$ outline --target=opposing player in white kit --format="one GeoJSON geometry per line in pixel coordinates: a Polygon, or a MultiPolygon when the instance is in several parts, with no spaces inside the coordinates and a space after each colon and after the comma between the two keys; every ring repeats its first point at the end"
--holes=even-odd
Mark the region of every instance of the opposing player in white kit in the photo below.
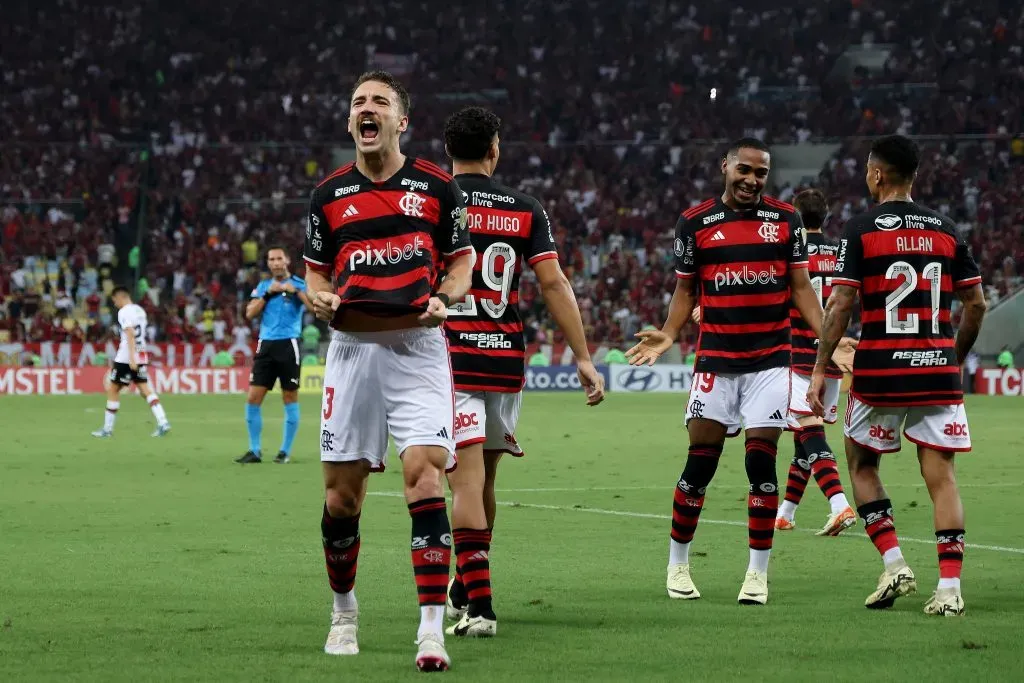
{"type": "Polygon", "coordinates": [[[456,392],[456,432],[459,466],[448,478],[453,497],[452,520],[457,572],[448,589],[448,616],[459,621],[446,632],[456,636],[485,637],[496,635],[497,619],[492,607],[489,555],[496,508],[494,487],[498,462],[505,453],[520,457],[524,454],[515,437],[525,379],[523,322],[519,310],[519,278],[526,265],[533,268],[543,300],[576,356],[578,375],[590,406],[603,401],[604,381],[591,360],[579,309],[571,286],[561,269],[548,216],[536,199],[496,182],[492,177],[498,162],[500,118],[482,107],[468,107],[451,116],[445,126],[445,142],[459,185],[469,198],[468,212],[471,241],[480,257],[474,269],[471,295],[451,305],[445,327],[450,349],[456,392]]]}
{"type": "Polygon", "coordinates": [[[112,436],[117,413],[120,407],[119,395],[122,389],[134,384],[150,407],[158,425],[152,437],[161,437],[167,434],[171,428],[158,396],[149,386],[147,373],[148,355],[146,349],[147,317],[143,307],[133,303],[128,288],[119,286],[114,289],[111,296],[112,303],[118,310],[118,322],[120,329],[120,341],[109,377],[104,425],[102,429],[92,432],[93,437],[104,438],[112,436]]]}
{"type": "Polygon", "coordinates": [[[421,614],[416,665],[422,671],[445,671],[451,663],[444,646],[443,621],[452,542],[442,485],[444,471],[454,466],[454,391],[445,336],[438,326],[447,318],[447,305],[468,292],[475,255],[468,236],[464,195],[453,178],[434,164],[401,154],[398,138],[408,127],[409,97],[402,85],[386,72],[371,72],[360,77],[352,94],[349,127],[356,144],[356,161],[331,174],[312,193],[305,245],[306,279],[318,318],[330,322],[333,330],[325,374],[320,444],[326,493],[321,529],[329,582],[334,595],[332,622],[324,651],[332,655],[356,655],[358,608],[354,588],[360,543],[359,518],[370,472],[385,468],[389,433],[402,460],[406,499],[412,520],[411,554],[421,614]],[[442,281],[436,268],[443,262],[448,270],[442,281]]]}

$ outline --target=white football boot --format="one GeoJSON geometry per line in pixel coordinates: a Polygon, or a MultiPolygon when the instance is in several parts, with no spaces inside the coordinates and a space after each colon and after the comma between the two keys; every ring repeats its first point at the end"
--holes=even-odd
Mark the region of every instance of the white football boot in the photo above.
{"type": "Polygon", "coordinates": [[[701,595],[692,581],[690,574],[690,564],[674,564],[668,566],[666,588],[670,598],[688,600],[699,599],[701,595]]]}
{"type": "Polygon", "coordinates": [[[865,601],[865,607],[872,609],[882,609],[891,607],[896,599],[916,592],[917,588],[915,576],[909,566],[904,564],[894,567],[887,567],[880,576],[877,588],[865,601]]]}
{"type": "Polygon", "coordinates": [[[446,629],[446,634],[463,637],[492,637],[496,636],[497,621],[483,616],[470,616],[467,612],[458,623],[446,629]]]}
{"type": "Polygon", "coordinates": [[[758,604],[762,605],[766,604],[768,597],[768,585],[767,574],[758,571],[754,569],[748,569],[738,597],[738,603],[749,605],[758,604]]]}
{"type": "Polygon", "coordinates": [[[446,671],[450,666],[451,660],[445,649],[443,635],[425,632],[416,642],[418,649],[416,660],[416,666],[419,671],[426,672],[446,671]]]}
{"type": "Polygon", "coordinates": [[[358,626],[358,611],[334,611],[332,615],[331,626],[324,649],[325,653],[333,655],[355,655],[359,653],[357,638],[358,626]]]}
{"type": "Polygon", "coordinates": [[[965,605],[960,592],[959,588],[945,588],[941,589],[937,589],[924,607],[924,614],[950,617],[963,615],[965,612],[965,605]]]}

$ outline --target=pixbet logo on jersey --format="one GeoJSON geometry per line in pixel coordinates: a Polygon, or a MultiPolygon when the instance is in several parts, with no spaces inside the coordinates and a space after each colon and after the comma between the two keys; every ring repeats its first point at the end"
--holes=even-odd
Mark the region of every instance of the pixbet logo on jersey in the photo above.
{"type": "Polygon", "coordinates": [[[354,271],[359,266],[377,266],[394,265],[421,255],[424,243],[421,237],[416,236],[412,242],[395,244],[390,241],[386,242],[384,247],[380,248],[362,247],[351,253],[349,259],[349,269],[354,271]]]}
{"type": "Polygon", "coordinates": [[[770,266],[768,270],[756,271],[745,264],[741,270],[732,269],[727,266],[715,274],[714,281],[716,291],[728,286],[777,284],[775,266],[770,266]]]}

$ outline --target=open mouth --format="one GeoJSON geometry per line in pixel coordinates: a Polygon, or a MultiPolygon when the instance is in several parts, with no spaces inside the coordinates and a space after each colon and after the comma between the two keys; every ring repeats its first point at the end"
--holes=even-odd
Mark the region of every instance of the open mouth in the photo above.
{"type": "Polygon", "coordinates": [[[370,119],[365,119],[359,123],[359,132],[362,142],[369,143],[377,139],[379,132],[379,128],[376,122],[370,119]]]}
{"type": "Polygon", "coordinates": [[[737,199],[744,201],[752,201],[756,196],[756,191],[746,187],[742,186],[737,186],[735,191],[737,199]]]}

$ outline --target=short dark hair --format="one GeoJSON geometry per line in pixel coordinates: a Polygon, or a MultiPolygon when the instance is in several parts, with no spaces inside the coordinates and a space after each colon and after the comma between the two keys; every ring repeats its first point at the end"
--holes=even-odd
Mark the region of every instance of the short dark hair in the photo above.
{"type": "Polygon", "coordinates": [[[394,91],[398,96],[403,114],[408,115],[411,109],[411,101],[409,93],[399,80],[389,72],[381,70],[365,71],[357,80],[352,89],[352,94],[363,84],[370,81],[382,83],[394,91]]]}
{"type": "Polygon", "coordinates": [[[731,142],[726,152],[726,157],[731,157],[737,155],[740,149],[749,148],[764,152],[770,154],[770,148],[762,141],[753,137],[744,137],[731,142]]]}
{"type": "Polygon", "coordinates": [[[916,143],[908,137],[901,135],[889,135],[875,140],[871,146],[870,155],[876,159],[891,167],[895,174],[905,180],[912,180],[919,168],[920,156],[919,149],[916,143]]]}
{"type": "Polygon", "coordinates": [[[123,294],[130,297],[130,291],[128,287],[123,285],[117,285],[112,289],[111,294],[111,299],[119,294],[123,294]]]}
{"type": "Polygon", "coordinates": [[[445,124],[444,133],[445,146],[451,159],[473,161],[485,158],[495,136],[500,132],[501,120],[497,115],[487,109],[477,106],[469,106],[450,116],[445,124]]]}
{"type": "Polygon", "coordinates": [[[819,229],[823,224],[829,212],[828,202],[825,196],[820,190],[811,188],[801,192],[794,198],[794,206],[800,214],[804,226],[811,229],[819,229]]]}
{"type": "Polygon", "coordinates": [[[271,251],[278,250],[282,251],[287,258],[291,258],[287,247],[280,245],[276,244],[267,248],[266,253],[266,258],[268,258],[271,251]]]}

